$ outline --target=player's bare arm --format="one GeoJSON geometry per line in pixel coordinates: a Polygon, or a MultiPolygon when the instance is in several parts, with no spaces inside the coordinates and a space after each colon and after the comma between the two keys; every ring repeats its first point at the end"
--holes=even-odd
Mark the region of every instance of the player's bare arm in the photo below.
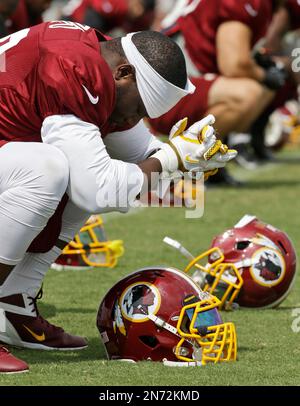
{"type": "Polygon", "coordinates": [[[222,24],[219,28],[216,39],[217,43],[217,56],[218,64],[221,74],[227,77],[245,78],[245,77],[253,79],[259,82],[263,81],[265,77],[265,73],[264,69],[257,65],[253,59],[251,53],[252,32],[248,26],[240,22],[230,21],[222,24]]]}
{"type": "Polygon", "coordinates": [[[268,52],[273,53],[281,49],[281,43],[283,35],[287,32],[290,26],[290,18],[287,8],[281,7],[274,16],[272,22],[269,27],[268,33],[267,33],[264,46],[268,49],[268,52]]]}

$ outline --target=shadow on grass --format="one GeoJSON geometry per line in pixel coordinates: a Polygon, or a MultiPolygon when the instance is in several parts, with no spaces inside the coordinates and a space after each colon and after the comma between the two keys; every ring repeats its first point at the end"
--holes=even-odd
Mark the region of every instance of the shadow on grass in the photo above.
{"type": "Polygon", "coordinates": [[[54,305],[39,302],[38,304],[38,308],[40,313],[45,319],[56,316],[56,314],[63,313],[89,314],[93,313],[95,314],[97,313],[97,309],[85,308],[81,308],[71,307],[73,308],[65,307],[60,307],[58,308],[54,305]]]}
{"type": "MultiPolygon", "coordinates": [[[[258,180],[241,180],[238,178],[236,179],[241,181],[241,183],[239,186],[230,185],[226,184],[207,184],[207,190],[213,190],[226,189],[228,192],[228,189],[233,190],[266,190],[274,188],[285,188],[288,186],[292,187],[296,186],[300,186],[300,179],[288,180],[290,179],[278,179],[274,180],[274,179],[260,181],[258,180]]],[[[259,179],[259,174],[258,177],[259,179]]]]}
{"type": "Polygon", "coordinates": [[[251,189],[261,190],[265,190],[273,188],[278,188],[282,187],[286,188],[288,186],[294,187],[295,186],[300,186],[300,179],[298,180],[290,180],[284,179],[280,180],[280,179],[273,180],[269,179],[271,180],[257,181],[245,181],[245,182],[240,188],[244,190],[251,189]]]}
{"type": "Polygon", "coordinates": [[[270,160],[263,161],[259,161],[259,168],[265,167],[268,165],[285,164],[289,164],[293,165],[296,164],[300,164],[300,152],[298,149],[297,152],[295,151],[290,155],[281,155],[273,154],[273,155],[270,160]]]}
{"type": "Polygon", "coordinates": [[[256,344],[252,346],[239,346],[238,344],[238,354],[243,353],[253,353],[255,351],[261,350],[265,350],[265,346],[257,344],[256,344]]]}
{"type": "Polygon", "coordinates": [[[30,365],[39,364],[51,364],[55,365],[59,362],[71,362],[94,361],[98,360],[103,361],[107,360],[104,348],[99,338],[94,337],[88,340],[89,344],[87,348],[79,351],[48,351],[32,350],[16,348],[11,347],[10,349],[15,356],[19,357],[25,361],[30,365]]]}
{"type": "Polygon", "coordinates": [[[300,307],[300,302],[298,305],[296,304],[293,306],[281,306],[277,308],[273,309],[273,310],[278,312],[279,311],[283,311],[292,310],[296,309],[300,307]]]}
{"type": "Polygon", "coordinates": [[[287,157],[276,157],[275,162],[276,163],[278,163],[283,164],[281,163],[288,164],[300,164],[300,154],[299,152],[299,156],[287,157]]]}
{"type": "Polygon", "coordinates": [[[40,302],[38,302],[37,305],[38,305],[38,309],[43,318],[47,318],[56,316],[57,310],[56,306],[53,305],[40,302]]]}

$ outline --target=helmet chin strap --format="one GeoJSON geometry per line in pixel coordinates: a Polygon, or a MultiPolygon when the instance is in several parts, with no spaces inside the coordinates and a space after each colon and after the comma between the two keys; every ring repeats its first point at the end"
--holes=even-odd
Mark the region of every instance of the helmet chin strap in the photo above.
{"type": "Polygon", "coordinates": [[[181,337],[178,333],[176,328],[168,323],[162,319],[152,314],[147,316],[149,317],[148,318],[155,323],[158,327],[163,328],[175,335],[181,338],[181,337]]]}
{"type": "Polygon", "coordinates": [[[137,364],[135,363],[137,362],[131,359],[115,359],[117,360],[113,360],[111,361],[115,361],[124,362],[137,364]]]}
{"type": "Polygon", "coordinates": [[[182,244],[177,241],[166,236],[163,240],[163,242],[175,249],[177,250],[190,261],[194,259],[195,258],[182,244]]]}
{"type": "MultiPolygon", "coordinates": [[[[200,361],[184,362],[186,361],[170,361],[165,359],[162,361],[163,365],[171,367],[188,367],[203,366],[203,363],[200,361]]],[[[131,359],[118,359],[115,361],[131,363],[136,364],[137,362],[131,359]]]]}
{"type": "Polygon", "coordinates": [[[243,261],[235,262],[234,264],[238,270],[239,269],[246,267],[250,267],[253,263],[252,259],[248,258],[250,259],[241,260],[243,261]]]}
{"type": "MultiPolygon", "coordinates": [[[[201,360],[197,360],[197,357],[201,359],[202,355],[202,351],[198,352],[193,342],[186,338],[187,342],[192,345],[193,349],[193,356],[195,359],[195,361],[175,361],[163,360],[163,364],[167,366],[199,366],[203,365],[201,360]]],[[[178,332],[176,328],[168,323],[162,319],[154,315],[148,315],[148,318],[155,323],[155,325],[166,330],[180,338],[182,338],[182,337],[178,332]]]]}
{"type": "Polygon", "coordinates": [[[197,283],[201,288],[202,289],[205,283],[207,274],[206,274],[202,271],[198,270],[194,270],[196,271],[192,274],[192,277],[193,281],[197,283]]]}
{"type": "Polygon", "coordinates": [[[203,366],[203,363],[200,361],[187,362],[186,360],[185,362],[179,361],[173,361],[163,360],[163,364],[166,366],[173,367],[188,367],[203,366]]]}

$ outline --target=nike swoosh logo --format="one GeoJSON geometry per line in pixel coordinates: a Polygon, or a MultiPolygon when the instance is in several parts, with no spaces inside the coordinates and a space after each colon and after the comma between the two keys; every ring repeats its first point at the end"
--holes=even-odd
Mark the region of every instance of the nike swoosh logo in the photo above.
{"type": "Polygon", "coordinates": [[[23,323],[23,327],[38,341],[41,342],[45,341],[45,333],[44,333],[40,335],[39,335],[34,332],[29,328],[25,325],[23,323]]]}
{"type": "Polygon", "coordinates": [[[99,102],[99,96],[95,97],[91,94],[89,90],[83,85],[82,86],[86,93],[91,103],[95,105],[99,102]]]}
{"type": "Polygon", "coordinates": [[[254,9],[252,5],[248,3],[245,6],[245,8],[249,15],[251,15],[253,17],[257,17],[258,13],[258,11],[254,9]]]}
{"type": "Polygon", "coordinates": [[[199,160],[196,160],[192,159],[190,154],[188,154],[187,156],[186,154],[185,160],[189,163],[194,164],[198,164],[199,162],[199,160]]]}

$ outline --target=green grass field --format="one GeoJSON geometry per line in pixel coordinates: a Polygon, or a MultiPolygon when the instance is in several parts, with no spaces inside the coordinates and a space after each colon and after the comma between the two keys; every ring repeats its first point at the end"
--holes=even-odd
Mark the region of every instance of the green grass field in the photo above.
{"type": "Polygon", "coordinates": [[[194,253],[200,252],[208,247],[213,236],[234,224],[246,213],[253,214],[287,232],[300,255],[300,165],[299,151],[284,153],[282,162],[265,166],[254,172],[235,171],[240,177],[248,180],[248,186],[238,190],[222,188],[209,190],[206,194],[205,214],[203,218],[195,220],[185,220],[184,209],[146,209],[130,215],[113,215],[106,218],[106,230],[110,238],[123,238],[126,248],[126,254],[120,261],[118,267],[112,270],[103,269],[84,272],[61,272],[49,271],[44,284],[44,297],[39,306],[42,314],[51,322],[64,327],[67,331],[89,337],[89,348],[80,352],[44,352],[28,350],[13,350],[14,354],[27,361],[30,366],[30,372],[26,374],[6,376],[0,375],[0,385],[158,385],[162,386],[173,385],[195,386],[208,385],[300,385],[300,333],[293,333],[291,327],[293,319],[292,310],[300,306],[300,279],[299,274],[293,292],[278,309],[258,311],[242,310],[223,314],[224,319],[236,322],[238,337],[238,362],[197,368],[169,368],[157,363],[146,362],[135,365],[107,361],[95,324],[96,315],[100,301],[107,290],[122,276],[140,267],[163,264],[180,268],[186,263],[178,254],[162,244],[163,237],[167,235],[179,240],[194,253]]]}

